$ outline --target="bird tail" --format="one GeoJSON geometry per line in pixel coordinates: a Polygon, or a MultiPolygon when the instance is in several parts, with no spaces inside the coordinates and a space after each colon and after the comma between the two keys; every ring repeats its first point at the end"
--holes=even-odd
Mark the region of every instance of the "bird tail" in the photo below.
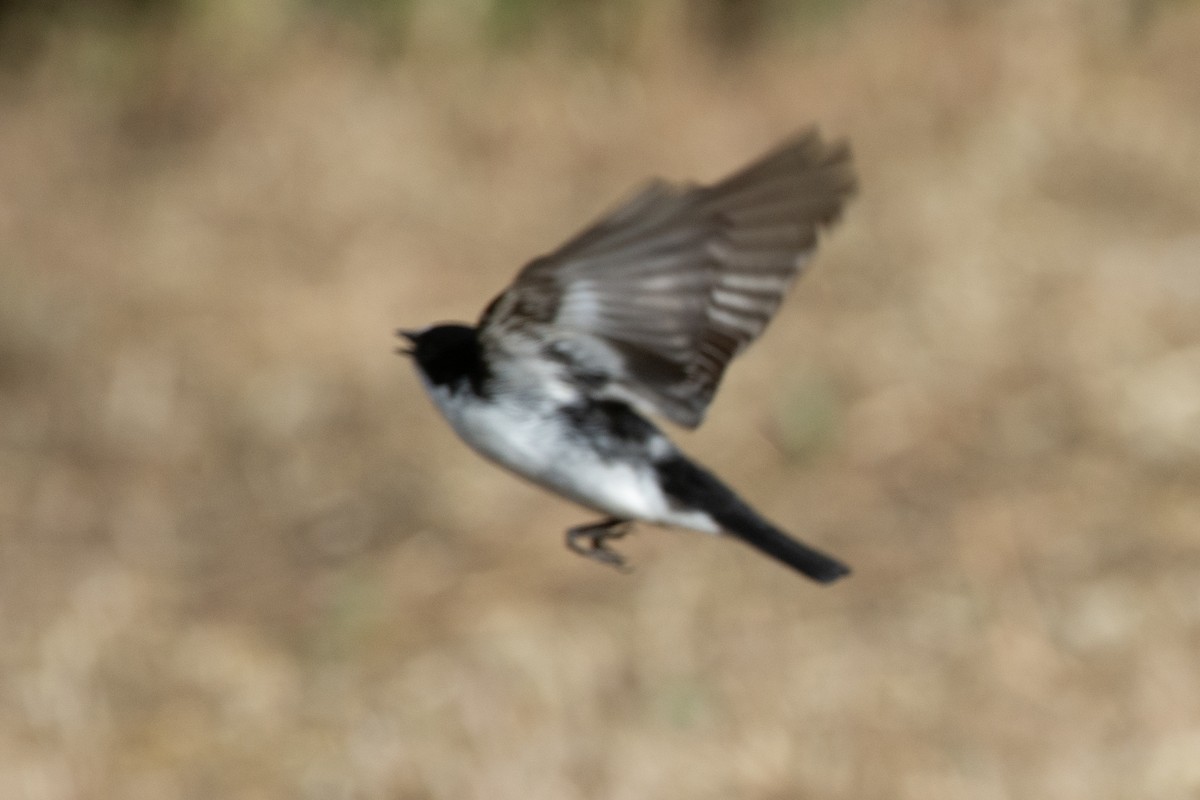
{"type": "Polygon", "coordinates": [[[788,565],[815,581],[822,583],[831,583],[850,573],[850,568],[838,560],[795,539],[751,512],[750,516],[717,518],[721,525],[729,533],[762,552],[788,565]]]}
{"type": "Polygon", "coordinates": [[[841,562],[793,538],[764,519],[711,473],[681,455],[658,464],[659,475],[666,493],[685,505],[705,511],[729,534],[787,565],[813,580],[822,583],[831,583],[850,573],[850,568],[841,562]]]}

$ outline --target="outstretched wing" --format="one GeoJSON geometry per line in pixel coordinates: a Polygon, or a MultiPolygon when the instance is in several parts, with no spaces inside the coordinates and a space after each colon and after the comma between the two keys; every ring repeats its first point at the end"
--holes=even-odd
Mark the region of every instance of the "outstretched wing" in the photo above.
{"type": "Polygon", "coordinates": [[[526,265],[509,288],[491,303],[480,322],[480,333],[487,347],[503,350],[515,341],[536,342],[542,355],[559,361],[599,396],[612,396],[652,408],[682,426],[698,427],[729,362],[760,335],[779,306],[789,285],[815,249],[819,229],[835,221],[856,185],[849,149],[844,142],[827,143],[812,129],[792,139],[745,168],[713,186],[675,185],[658,180],[557,250],[526,265]]]}

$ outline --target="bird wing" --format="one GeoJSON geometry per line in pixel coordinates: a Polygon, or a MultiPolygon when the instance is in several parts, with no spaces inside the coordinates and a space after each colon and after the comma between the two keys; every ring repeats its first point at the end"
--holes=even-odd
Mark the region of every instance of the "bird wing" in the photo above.
{"type": "Polygon", "coordinates": [[[574,379],[597,396],[615,397],[659,413],[687,428],[699,426],[729,362],[762,333],[791,283],[813,254],[820,228],[834,222],[856,186],[849,148],[844,142],[825,143],[814,129],[791,139],[743,169],[711,186],[681,185],[655,181],[555,251],[525,265],[510,287],[491,303],[480,321],[480,335],[487,348],[510,351],[516,342],[536,343],[538,355],[560,362],[574,379]]]}

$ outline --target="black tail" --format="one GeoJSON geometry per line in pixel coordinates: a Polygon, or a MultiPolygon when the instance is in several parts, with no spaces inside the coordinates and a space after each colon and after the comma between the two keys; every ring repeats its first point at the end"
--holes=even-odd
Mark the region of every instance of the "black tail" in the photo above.
{"type": "Polygon", "coordinates": [[[768,555],[773,557],[820,583],[831,583],[850,573],[850,568],[838,560],[804,544],[776,528],[747,508],[751,514],[717,519],[726,531],[768,555]]]}
{"type": "Polygon", "coordinates": [[[851,570],[845,564],[800,542],[767,522],[718,479],[706,470],[682,456],[677,456],[656,465],[665,492],[685,506],[703,510],[710,514],[726,532],[795,569],[811,579],[823,583],[830,583],[848,574],[851,570]]]}

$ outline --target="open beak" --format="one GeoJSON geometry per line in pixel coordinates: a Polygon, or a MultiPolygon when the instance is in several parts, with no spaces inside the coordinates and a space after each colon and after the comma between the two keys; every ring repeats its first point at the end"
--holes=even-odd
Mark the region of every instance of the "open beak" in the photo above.
{"type": "MultiPolygon", "coordinates": [[[[398,329],[394,332],[398,338],[406,339],[411,345],[415,345],[420,332],[410,330],[398,329]]],[[[395,349],[397,353],[410,356],[414,353],[413,347],[399,347],[395,349]]]]}

